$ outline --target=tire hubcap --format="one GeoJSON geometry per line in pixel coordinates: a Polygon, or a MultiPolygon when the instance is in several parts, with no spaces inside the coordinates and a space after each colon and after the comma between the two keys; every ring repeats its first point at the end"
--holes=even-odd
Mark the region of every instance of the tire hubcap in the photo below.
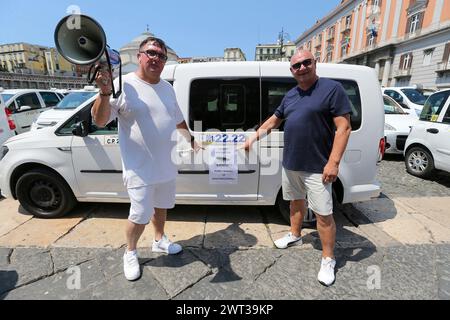
{"type": "Polygon", "coordinates": [[[409,167],[415,172],[421,173],[422,172],[426,170],[428,166],[428,159],[425,153],[424,153],[420,151],[416,151],[412,153],[411,154],[409,160],[409,167]]]}
{"type": "Polygon", "coordinates": [[[61,196],[57,188],[52,184],[46,181],[41,180],[35,182],[32,186],[30,190],[30,197],[33,202],[39,207],[44,208],[53,208],[57,207],[61,196]]]}

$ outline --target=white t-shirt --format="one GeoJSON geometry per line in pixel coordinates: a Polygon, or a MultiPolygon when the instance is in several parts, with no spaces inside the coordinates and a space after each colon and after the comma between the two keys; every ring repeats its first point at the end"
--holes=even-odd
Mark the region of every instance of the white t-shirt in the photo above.
{"type": "MultiPolygon", "coordinates": [[[[157,85],[150,84],[141,79],[133,72],[123,77],[122,93],[118,99],[110,98],[111,112],[110,122],[118,117],[119,131],[119,143],[122,157],[124,185],[128,188],[135,188],[175,180],[177,173],[177,168],[171,158],[172,149],[176,146],[176,125],[182,123],[184,119],[176,99],[175,93],[172,86],[166,81],[162,79],[157,85]]],[[[114,87],[118,90],[119,80],[115,79],[114,87]]]]}

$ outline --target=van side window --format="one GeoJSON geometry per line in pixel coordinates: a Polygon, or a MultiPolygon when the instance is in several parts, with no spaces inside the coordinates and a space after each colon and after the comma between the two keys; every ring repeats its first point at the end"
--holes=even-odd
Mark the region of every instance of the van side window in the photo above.
{"type": "MultiPolygon", "coordinates": [[[[262,115],[263,121],[273,115],[274,111],[279,107],[284,96],[290,89],[294,88],[297,84],[296,80],[291,78],[267,78],[262,80],[262,115]]],[[[362,117],[361,110],[361,98],[358,84],[353,80],[331,79],[338,82],[340,82],[349,98],[352,111],[351,120],[352,131],[358,130],[361,126],[362,117]]],[[[278,130],[283,132],[283,123],[278,130]]]]}
{"type": "Polygon", "coordinates": [[[422,111],[420,115],[419,119],[425,121],[436,121],[450,94],[449,92],[443,92],[441,93],[436,93],[430,96],[425,103],[422,111]]]}
{"type": "MultiPolygon", "coordinates": [[[[40,109],[41,105],[38,97],[36,93],[27,93],[29,94],[24,94],[20,96],[15,100],[17,105],[17,110],[11,110],[12,113],[16,113],[23,106],[28,106],[32,108],[30,109],[40,109]]],[[[12,104],[11,103],[10,107],[14,105],[12,104]]]]}
{"type": "Polygon", "coordinates": [[[350,101],[352,111],[351,116],[351,123],[352,131],[356,131],[361,127],[362,119],[362,115],[361,98],[359,89],[358,85],[355,81],[338,79],[332,79],[341,83],[350,101]]]}
{"type": "Polygon", "coordinates": [[[57,95],[57,94],[49,92],[40,92],[46,106],[47,107],[52,107],[56,106],[59,102],[60,100],[57,95]]]}
{"type": "MultiPolygon", "coordinates": [[[[262,122],[263,122],[273,115],[275,111],[280,105],[286,93],[297,85],[296,79],[290,78],[264,78],[261,85],[262,89],[262,122]]],[[[284,131],[284,121],[278,129],[280,131],[284,131]]]]}
{"type": "Polygon", "coordinates": [[[189,110],[189,125],[192,130],[199,130],[197,122],[201,121],[202,125],[201,130],[204,131],[214,129],[221,131],[241,129],[245,131],[259,124],[260,120],[259,89],[259,79],[199,79],[195,80],[191,83],[189,110]]]}

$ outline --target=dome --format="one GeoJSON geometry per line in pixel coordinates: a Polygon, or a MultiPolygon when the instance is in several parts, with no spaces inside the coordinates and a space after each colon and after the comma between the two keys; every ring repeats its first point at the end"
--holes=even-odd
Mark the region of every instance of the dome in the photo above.
{"type": "MultiPolygon", "coordinates": [[[[143,33],[121,48],[120,51],[123,67],[123,74],[128,73],[137,70],[138,63],[137,58],[137,52],[138,54],[140,44],[148,37],[155,37],[155,35],[151,33],[147,30],[147,31],[143,33]]],[[[168,62],[177,61],[178,57],[175,51],[166,44],[167,48],[168,62]]]]}

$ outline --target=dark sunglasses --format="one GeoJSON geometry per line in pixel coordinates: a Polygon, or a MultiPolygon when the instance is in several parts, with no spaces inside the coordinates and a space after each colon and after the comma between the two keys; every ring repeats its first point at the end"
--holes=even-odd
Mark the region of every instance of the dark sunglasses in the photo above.
{"type": "Polygon", "coordinates": [[[140,51],[140,53],[144,53],[149,58],[154,58],[158,57],[161,61],[166,61],[168,59],[167,55],[163,54],[153,50],[147,50],[145,51],[140,51]]]}
{"type": "Polygon", "coordinates": [[[315,60],[311,59],[307,59],[301,62],[296,63],[290,67],[294,70],[299,70],[303,64],[304,67],[309,67],[313,62],[315,60]]]}

